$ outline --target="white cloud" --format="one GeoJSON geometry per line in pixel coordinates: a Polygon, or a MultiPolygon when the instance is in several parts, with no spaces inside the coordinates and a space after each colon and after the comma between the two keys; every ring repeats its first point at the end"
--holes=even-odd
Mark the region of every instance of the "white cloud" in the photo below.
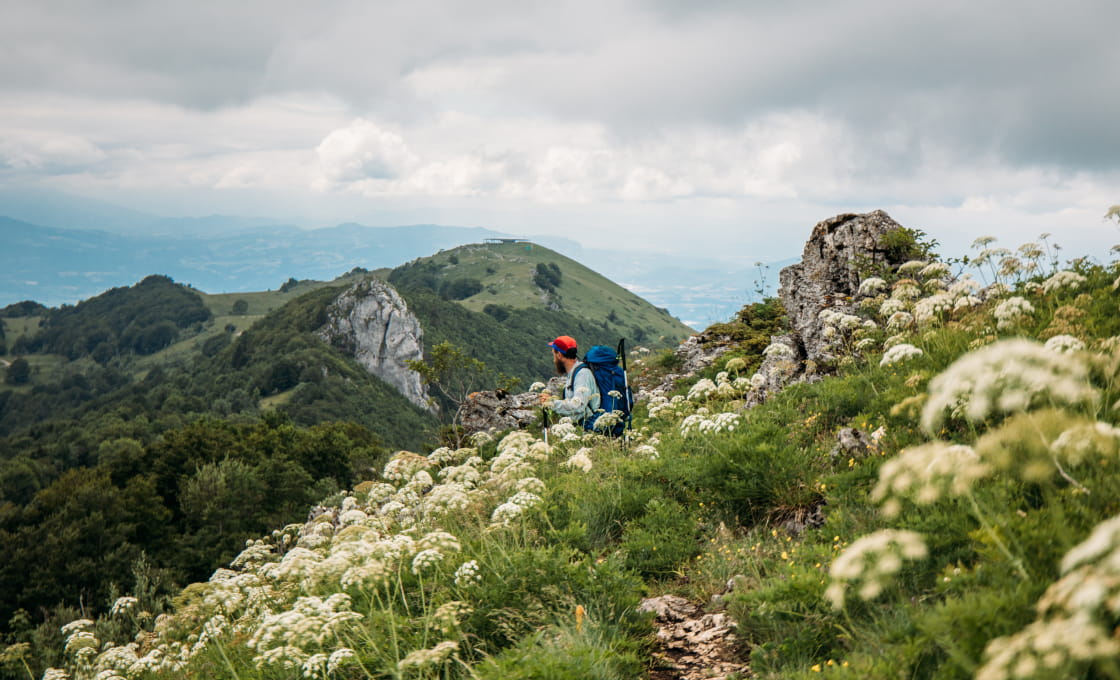
{"type": "Polygon", "coordinates": [[[70,134],[29,130],[16,130],[14,131],[0,131],[0,168],[7,167],[12,169],[39,172],[67,173],[76,171],[97,163],[105,159],[106,155],[102,150],[85,138],[70,134]]]}

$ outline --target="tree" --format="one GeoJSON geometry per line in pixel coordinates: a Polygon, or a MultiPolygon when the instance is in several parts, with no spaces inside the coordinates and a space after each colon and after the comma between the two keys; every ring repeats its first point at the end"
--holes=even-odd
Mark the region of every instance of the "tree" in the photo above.
{"type": "Polygon", "coordinates": [[[12,362],[9,366],[6,373],[5,382],[11,385],[21,385],[26,384],[30,381],[31,373],[31,367],[28,361],[24,357],[19,357],[12,362]]]}
{"type": "Polygon", "coordinates": [[[447,341],[443,341],[431,348],[426,360],[412,360],[406,361],[407,366],[419,374],[423,383],[436,391],[456,407],[451,420],[453,426],[459,423],[463,405],[469,394],[481,388],[489,374],[484,362],[469,356],[460,348],[447,341]]]}
{"type": "Polygon", "coordinates": [[[233,303],[231,311],[233,315],[238,315],[238,316],[247,314],[249,309],[249,303],[245,299],[239,298],[233,303]]]}

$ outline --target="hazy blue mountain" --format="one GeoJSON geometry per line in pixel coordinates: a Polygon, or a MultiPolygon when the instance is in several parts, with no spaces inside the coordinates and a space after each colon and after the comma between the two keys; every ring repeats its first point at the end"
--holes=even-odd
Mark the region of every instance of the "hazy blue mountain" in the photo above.
{"type": "MultiPolygon", "coordinates": [[[[166,218],[60,192],[0,190],[0,306],[29,298],[53,306],[89,298],[111,287],[129,285],[156,272],[209,293],[238,292],[275,289],[290,278],[330,280],[356,267],[370,269],[391,268],[436,251],[490,238],[520,236],[487,229],[428,225],[373,227],[350,223],[322,229],[309,229],[272,218],[215,215],[195,218],[166,218]]],[[[567,238],[542,236],[533,240],[592,268],[698,329],[729,318],[743,305],[758,299],[757,291],[775,294],[779,268],[793,260],[770,264],[763,278],[746,253],[734,258],[689,258],[640,250],[622,242],[601,248],[587,248],[567,238]]]]}

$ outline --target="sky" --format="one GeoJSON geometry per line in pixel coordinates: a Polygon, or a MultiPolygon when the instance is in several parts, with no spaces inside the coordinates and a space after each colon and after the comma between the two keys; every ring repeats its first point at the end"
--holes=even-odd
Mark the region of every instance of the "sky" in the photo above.
{"type": "Polygon", "coordinates": [[[193,2],[0,1],[0,185],[56,189],[170,217],[227,214],[267,216],[313,227],[352,221],[381,226],[423,223],[487,227],[530,238],[542,234],[570,237],[580,243],[751,261],[797,257],[814,224],[839,213],[884,209],[904,226],[925,230],[949,257],[965,254],[974,239],[988,234],[1010,249],[1045,232],[1068,253],[1102,256],[1120,239],[1120,227],[1103,216],[1120,198],[1120,3],[1110,0],[987,2],[983,0],[873,0],[777,2],[755,0],[537,1],[364,0],[193,2]]]}

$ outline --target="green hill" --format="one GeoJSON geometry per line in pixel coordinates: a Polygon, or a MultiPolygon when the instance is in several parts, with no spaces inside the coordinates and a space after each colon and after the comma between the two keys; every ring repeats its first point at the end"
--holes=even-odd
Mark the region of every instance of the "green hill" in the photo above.
{"type": "Polygon", "coordinates": [[[465,245],[414,261],[393,270],[386,279],[401,290],[427,290],[446,300],[454,301],[468,310],[487,313],[500,321],[521,310],[538,309],[565,313],[577,319],[605,327],[605,335],[618,337],[576,338],[584,346],[597,343],[614,344],[619,337],[654,348],[674,346],[693,332],[663,309],[657,308],[607,278],[552,250],[529,242],[511,243],[465,245]]]}

